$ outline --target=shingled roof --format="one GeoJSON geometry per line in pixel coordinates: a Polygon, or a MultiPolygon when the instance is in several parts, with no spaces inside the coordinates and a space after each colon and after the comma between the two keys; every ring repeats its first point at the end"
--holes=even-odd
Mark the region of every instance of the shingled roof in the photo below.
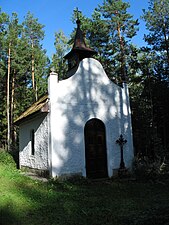
{"type": "Polygon", "coordinates": [[[43,113],[47,113],[49,111],[48,102],[48,96],[47,94],[42,97],[36,102],[20,115],[14,122],[17,126],[18,125],[22,122],[23,122],[28,119],[32,118],[32,116],[36,115],[34,114],[43,113]]]}
{"type": "Polygon", "coordinates": [[[97,53],[97,52],[90,48],[86,46],[85,40],[83,34],[82,29],[81,31],[80,25],[81,23],[79,19],[76,21],[77,25],[76,33],[75,35],[73,47],[69,53],[64,56],[65,59],[69,59],[73,55],[77,53],[78,53],[80,61],[85,58],[87,57],[88,58],[92,56],[97,53]]]}

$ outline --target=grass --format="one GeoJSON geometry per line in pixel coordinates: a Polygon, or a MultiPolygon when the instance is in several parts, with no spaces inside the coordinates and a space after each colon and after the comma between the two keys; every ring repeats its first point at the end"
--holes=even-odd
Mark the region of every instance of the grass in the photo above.
{"type": "Polygon", "coordinates": [[[3,225],[127,225],[154,225],[169,225],[169,182],[163,183],[144,183],[133,181],[98,181],[93,182],[85,180],[67,181],[62,182],[56,181],[50,181],[45,183],[33,180],[31,178],[23,176],[19,171],[15,169],[12,159],[8,156],[6,160],[6,153],[0,152],[0,224],[3,225]]]}

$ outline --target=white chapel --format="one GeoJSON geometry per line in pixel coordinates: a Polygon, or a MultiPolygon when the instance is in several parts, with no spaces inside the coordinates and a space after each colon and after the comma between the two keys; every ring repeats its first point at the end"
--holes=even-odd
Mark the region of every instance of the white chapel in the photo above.
{"type": "Polygon", "coordinates": [[[100,178],[111,177],[116,173],[120,165],[121,155],[120,146],[116,143],[121,134],[127,142],[123,147],[123,156],[126,169],[131,168],[134,155],[133,150],[131,116],[128,87],[126,81],[120,86],[112,82],[108,77],[99,61],[92,57],[97,53],[87,46],[84,40],[80,26],[80,21],[77,19],[77,28],[73,48],[65,57],[68,61],[69,71],[66,79],[62,80],[58,80],[58,74],[51,72],[48,79],[48,94],[44,96],[36,102],[22,114],[15,122],[19,127],[19,161],[20,167],[25,167],[48,172],[51,177],[55,177],[79,175],[89,178],[100,178]]]}

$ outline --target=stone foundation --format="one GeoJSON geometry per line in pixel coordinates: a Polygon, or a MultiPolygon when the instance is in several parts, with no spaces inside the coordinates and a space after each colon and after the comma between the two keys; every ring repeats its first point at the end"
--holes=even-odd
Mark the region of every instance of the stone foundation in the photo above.
{"type": "Polygon", "coordinates": [[[41,177],[49,178],[50,177],[49,172],[49,170],[37,169],[24,166],[21,166],[21,170],[24,171],[30,172],[35,174],[41,177]]]}

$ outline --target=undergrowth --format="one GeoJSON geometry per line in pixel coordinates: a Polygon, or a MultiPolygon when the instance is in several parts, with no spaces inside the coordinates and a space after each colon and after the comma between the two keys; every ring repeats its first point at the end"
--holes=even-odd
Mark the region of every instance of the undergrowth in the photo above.
{"type": "Polygon", "coordinates": [[[5,150],[4,149],[0,149],[0,164],[4,164],[2,165],[7,166],[11,168],[11,169],[14,168],[12,169],[16,168],[16,164],[13,159],[12,155],[5,150]]]}

